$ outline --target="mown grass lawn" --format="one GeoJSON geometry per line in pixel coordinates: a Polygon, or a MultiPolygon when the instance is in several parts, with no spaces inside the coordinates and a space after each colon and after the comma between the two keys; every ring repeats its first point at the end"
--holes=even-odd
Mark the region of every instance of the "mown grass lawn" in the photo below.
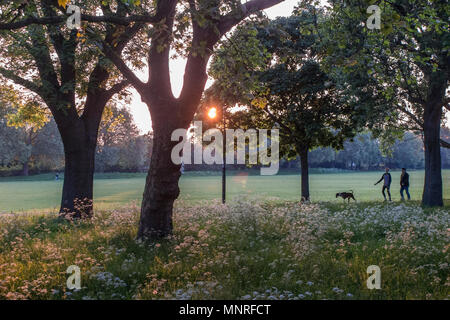
{"type": "Polygon", "coordinates": [[[98,210],[92,220],[71,222],[59,220],[52,214],[4,214],[0,216],[0,299],[301,299],[448,299],[450,292],[449,251],[450,247],[449,208],[423,209],[416,203],[362,203],[346,205],[339,203],[302,204],[281,200],[253,199],[243,197],[225,205],[210,201],[200,204],[183,201],[177,201],[174,216],[174,234],[169,238],[156,242],[143,243],[135,240],[139,209],[137,205],[127,205],[108,210],[98,210]],[[66,268],[75,264],[81,268],[81,290],[71,291],[66,288],[66,268]],[[381,290],[369,290],[366,285],[368,265],[378,265],[381,270],[381,290]]]}
{"type": "MultiPolygon", "coordinates": [[[[28,177],[0,178],[0,212],[41,210],[57,211],[59,207],[63,181],[55,181],[52,174],[28,177]]],[[[244,195],[250,197],[274,197],[284,200],[295,201],[300,199],[300,175],[290,172],[272,176],[261,176],[253,171],[247,172],[230,172],[227,181],[227,196],[230,201],[237,197],[244,195]]],[[[356,172],[354,173],[311,173],[310,178],[311,197],[312,201],[327,201],[338,202],[343,200],[335,198],[335,192],[353,190],[358,201],[369,201],[382,200],[381,189],[381,183],[377,186],[372,185],[381,177],[382,172],[356,172]]],[[[119,174],[97,174],[95,179],[94,190],[95,203],[98,208],[113,208],[119,204],[125,204],[131,201],[141,201],[145,180],[145,174],[119,174]]],[[[221,199],[221,179],[220,172],[210,173],[187,172],[180,179],[181,199],[193,203],[197,203],[203,200],[221,199]]],[[[423,183],[424,171],[410,171],[410,177],[411,183],[410,192],[413,199],[420,200],[423,189],[423,183]]],[[[392,171],[393,181],[391,189],[393,200],[399,201],[399,182],[400,172],[392,171]]],[[[450,170],[443,170],[444,198],[450,200],[450,170]]]]}

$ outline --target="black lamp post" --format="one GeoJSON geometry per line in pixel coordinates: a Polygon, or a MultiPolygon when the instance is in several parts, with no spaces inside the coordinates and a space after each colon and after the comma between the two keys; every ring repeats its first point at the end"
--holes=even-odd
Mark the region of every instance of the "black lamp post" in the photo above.
{"type": "MultiPolygon", "coordinates": [[[[226,201],[226,143],[225,128],[226,124],[225,119],[225,109],[223,105],[222,106],[222,126],[223,148],[223,152],[222,157],[223,155],[222,174],[222,203],[224,204],[226,201]]],[[[217,113],[217,108],[213,107],[208,111],[208,116],[212,119],[216,117],[217,113]]]]}
{"type": "Polygon", "coordinates": [[[222,127],[223,145],[223,157],[222,176],[222,203],[225,204],[226,198],[226,149],[226,143],[225,124],[225,109],[223,105],[222,106],[222,119],[223,123],[222,127]]]}

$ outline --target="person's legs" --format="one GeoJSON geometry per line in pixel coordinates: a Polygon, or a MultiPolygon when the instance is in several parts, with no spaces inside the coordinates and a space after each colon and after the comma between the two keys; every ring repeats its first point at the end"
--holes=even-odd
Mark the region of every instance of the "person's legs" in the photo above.
{"type": "Polygon", "coordinates": [[[410,197],[409,188],[407,185],[405,188],[405,190],[409,201],[411,198],[410,197]]]}
{"type": "Polygon", "coordinates": [[[389,198],[389,201],[391,201],[390,187],[388,186],[386,187],[389,198]]]}
{"type": "Polygon", "coordinates": [[[386,197],[385,192],[386,186],[383,186],[382,191],[383,196],[385,201],[386,201],[386,197]]]}
{"type": "Polygon", "coordinates": [[[403,192],[405,188],[404,186],[401,186],[400,193],[402,202],[404,199],[404,197],[403,192]]]}

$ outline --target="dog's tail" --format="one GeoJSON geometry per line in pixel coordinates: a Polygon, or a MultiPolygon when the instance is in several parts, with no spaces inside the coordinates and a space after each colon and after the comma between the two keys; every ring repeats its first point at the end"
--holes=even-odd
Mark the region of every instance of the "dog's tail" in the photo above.
{"type": "Polygon", "coordinates": [[[352,194],[353,198],[355,201],[356,202],[357,201],[355,197],[354,198],[354,194],[353,190],[350,190],[352,194]]]}

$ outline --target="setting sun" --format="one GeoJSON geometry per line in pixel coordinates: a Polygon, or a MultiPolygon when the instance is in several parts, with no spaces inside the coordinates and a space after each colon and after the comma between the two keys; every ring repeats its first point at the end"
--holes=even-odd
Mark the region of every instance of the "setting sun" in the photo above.
{"type": "Polygon", "coordinates": [[[209,118],[213,119],[214,118],[216,117],[217,113],[217,109],[214,107],[212,108],[208,111],[208,114],[209,118]]]}

